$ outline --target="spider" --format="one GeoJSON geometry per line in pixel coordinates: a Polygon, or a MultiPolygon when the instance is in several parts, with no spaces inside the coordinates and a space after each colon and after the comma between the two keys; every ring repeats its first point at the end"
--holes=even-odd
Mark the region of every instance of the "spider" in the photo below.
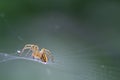
{"type": "Polygon", "coordinates": [[[31,44],[26,44],[20,53],[20,55],[25,51],[23,50],[29,49],[29,50],[26,54],[27,56],[30,52],[31,51],[32,51],[32,55],[30,55],[34,58],[32,59],[37,59],[43,61],[41,62],[47,63],[50,58],[53,63],[54,61],[54,59],[50,51],[44,48],[43,47],[40,51],[39,48],[37,45],[31,44]]]}

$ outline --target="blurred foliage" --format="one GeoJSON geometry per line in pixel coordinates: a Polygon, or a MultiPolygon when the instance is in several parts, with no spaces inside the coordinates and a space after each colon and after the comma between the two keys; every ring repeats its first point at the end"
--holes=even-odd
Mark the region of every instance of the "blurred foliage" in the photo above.
{"type": "Polygon", "coordinates": [[[38,12],[43,13],[41,12],[56,11],[70,12],[73,13],[80,13],[82,14],[87,6],[89,7],[93,7],[99,3],[99,4],[102,3],[106,4],[110,2],[112,3],[113,2],[118,2],[119,0],[118,1],[112,0],[114,1],[110,0],[109,1],[105,0],[99,0],[101,1],[97,0],[0,0],[0,12],[6,13],[6,14],[11,16],[14,17],[12,16],[28,15],[38,12]]]}

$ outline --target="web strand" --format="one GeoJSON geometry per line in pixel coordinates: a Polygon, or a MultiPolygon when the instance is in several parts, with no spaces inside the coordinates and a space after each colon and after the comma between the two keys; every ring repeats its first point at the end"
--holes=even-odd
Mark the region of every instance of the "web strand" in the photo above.
{"type": "Polygon", "coordinates": [[[1,63],[12,60],[21,59],[29,60],[41,63],[46,64],[46,63],[41,62],[41,60],[34,59],[30,57],[27,57],[26,55],[26,57],[14,55],[12,55],[5,53],[0,53],[0,63],[1,63]]]}

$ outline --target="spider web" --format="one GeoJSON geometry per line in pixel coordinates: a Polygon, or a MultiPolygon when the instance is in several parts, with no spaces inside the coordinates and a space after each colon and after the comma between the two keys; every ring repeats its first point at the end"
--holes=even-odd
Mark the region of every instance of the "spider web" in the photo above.
{"type": "MultiPolygon", "coordinates": [[[[23,56],[18,56],[18,55],[11,55],[6,53],[0,53],[0,63],[6,62],[11,60],[16,60],[16,59],[24,59],[24,60],[30,60],[30,61],[34,61],[40,63],[46,64],[46,63],[42,62],[41,60],[33,59],[32,57],[28,56],[23,57],[23,56]]],[[[47,64],[48,64],[48,63],[47,64]]]]}

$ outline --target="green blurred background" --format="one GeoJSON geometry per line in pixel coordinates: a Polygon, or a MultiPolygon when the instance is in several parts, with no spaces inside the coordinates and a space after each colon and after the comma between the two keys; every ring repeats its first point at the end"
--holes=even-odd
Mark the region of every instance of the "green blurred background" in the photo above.
{"type": "Polygon", "coordinates": [[[53,64],[51,63],[46,65],[32,61],[26,60],[14,60],[0,63],[0,80],[119,80],[120,78],[120,48],[119,50],[120,44],[120,1],[118,0],[62,0],[0,0],[0,53],[6,53],[11,55],[15,55],[16,51],[23,48],[25,44],[37,44],[41,48],[46,48],[50,50],[53,54],[55,58],[55,63],[53,64]]]}

